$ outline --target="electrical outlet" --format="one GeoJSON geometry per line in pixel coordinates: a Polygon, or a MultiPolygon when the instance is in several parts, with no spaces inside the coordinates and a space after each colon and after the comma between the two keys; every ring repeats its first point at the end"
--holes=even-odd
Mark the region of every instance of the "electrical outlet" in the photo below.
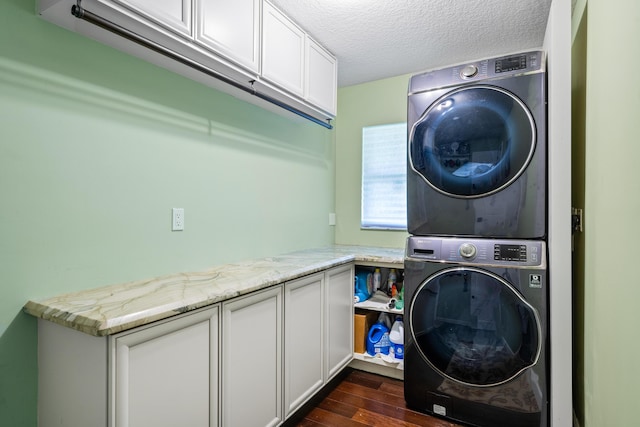
{"type": "Polygon", "coordinates": [[[173,208],[172,211],[172,231],[180,231],[184,230],[184,209],[182,208],[173,208]]]}

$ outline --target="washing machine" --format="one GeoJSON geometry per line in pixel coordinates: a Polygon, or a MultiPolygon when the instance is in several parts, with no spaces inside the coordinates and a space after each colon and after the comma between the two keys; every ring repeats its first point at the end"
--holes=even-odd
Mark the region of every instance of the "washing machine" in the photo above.
{"type": "Polygon", "coordinates": [[[413,236],[407,240],[404,277],[405,317],[404,391],[407,406],[415,410],[474,426],[545,427],[549,426],[548,291],[545,241],[536,240],[448,238],[413,236]]]}
{"type": "Polygon", "coordinates": [[[545,239],[547,226],[546,119],[546,78],[544,52],[535,51],[472,62],[411,76],[408,97],[407,219],[409,235],[469,236],[498,238],[545,239]]]}

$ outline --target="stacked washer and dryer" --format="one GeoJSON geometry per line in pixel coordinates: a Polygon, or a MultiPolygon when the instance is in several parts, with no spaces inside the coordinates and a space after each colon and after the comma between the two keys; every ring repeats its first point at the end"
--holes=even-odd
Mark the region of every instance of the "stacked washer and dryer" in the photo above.
{"type": "Polygon", "coordinates": [[[469,63],[416,75],[410,79],[408,99],[408,163],[407,186],[408,237],[405,260],[405,399],[410,408],[474,426],[545,427],[549,425],[548,290],[547,254],[546,85],[544,52],[534,51],[469,63]]]}

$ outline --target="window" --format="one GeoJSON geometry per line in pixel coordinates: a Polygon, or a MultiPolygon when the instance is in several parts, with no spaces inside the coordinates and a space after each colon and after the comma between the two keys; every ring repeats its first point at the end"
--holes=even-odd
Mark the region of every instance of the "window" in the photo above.
{"type": "Polygon", "coordinates": [[[375,126],[364,127],[362,137],[362,190],[361,227],[367,229],[382,229],[405,230],[407,226],[406,201],[406,168],[407,128],[406,123],[399,123],[375,126]]]}

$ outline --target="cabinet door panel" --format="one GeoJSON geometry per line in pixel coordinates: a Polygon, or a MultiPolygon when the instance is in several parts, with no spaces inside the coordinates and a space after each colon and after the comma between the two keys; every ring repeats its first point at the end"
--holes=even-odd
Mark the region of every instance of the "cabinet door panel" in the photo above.
{"type": "Polygon", "coordinates": [[[326,306],[327,314],[327,361],[326,380],[330,379],[353,359],[353,312],[354,267],[350,265],[343,267],[338,267],[327,271],[325,277],[325,285],[327,302],[326,306]]]}
{"type": "Polygon", "coordinates": [[[336,111],[337,79],[337,74],[336,59],[332,56],[317,43],[307,36],[306,55],[305,99],[335,116],[336,111]]]}
{"type": "Polygon", "coordinates": [[[115,353],[113,365],[114,379],[115,427],[167,427],[181,425],[208,427],[217,425],[218,347],[218,307],[125,334],[113,337],[115,353]]]}
{"type": "Polygon", "coordinates": [[[278,286],[223,304],[222,359],[222,426],[232,427],[239,426],[275,426],[282,421],[282,372],[281,368],[282,354],[282,287],[278,286]]]}
{"type": "Polygon", "coordinates": [[[216,52],[231,59],[255,72],[259,70],[260,22],[260,0],[196,0],[197,14],[197,21],[196,40],[216,52]]]}
{"type": "Polygon", "coordinates": [[[191,34],[191,0],[99,0],[107,4],[112,1],[135,11],[139,14],[156,22],[176,32],[190,36],[191,34]]]}
{"type": "Polygon", "coordinates": [[[324,272],[293,281],[285,284],[285,403],[286,417],[295,410],[318,390],[323,385],[323,353],[324,347],[323,338],[324,328],[324,272]]]}
{"type": "Polygon", "coordinates": [[[297,95],[303,96],[305,33],[290,20],[267,2],[263,4],[263,38],[262,61],[262,76],[297,95]]]}

